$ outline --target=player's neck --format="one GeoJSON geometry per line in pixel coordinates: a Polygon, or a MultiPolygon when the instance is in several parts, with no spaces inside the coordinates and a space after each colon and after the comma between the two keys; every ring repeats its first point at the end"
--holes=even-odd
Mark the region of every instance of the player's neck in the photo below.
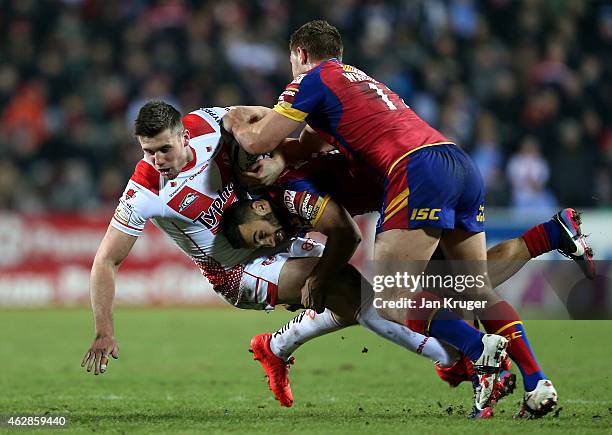
{"type": "Polygon", "coordinates": [[[191,168],[189,167],[193,165],[192,163],[195,157],[194,150],[189,144],[186,148],[186,159],[184,164],[181,169],[181,171],[191,168]]]}
{"type": "Polygon", "coordinates": [[[297,75],[309,73],[308,72],[315,68],[321,63],[330,59],[322,59],[320,60],[316,60],[310,61],[306,64],[302,64],[300,70],[297,75]]]}
{"type": "Polygon", "coordinates": [[[185,166],[192,162],[194,158],[194,152],[193,148],[189,145],[187,147],[187,160],[185,166]]]}

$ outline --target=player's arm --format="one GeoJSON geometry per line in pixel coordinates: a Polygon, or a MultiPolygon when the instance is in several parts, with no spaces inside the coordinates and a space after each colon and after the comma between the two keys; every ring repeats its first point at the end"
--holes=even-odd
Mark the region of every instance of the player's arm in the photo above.
{"type": "Polygon", "coordinates": [[[232,106],[229,111],[234,110],[236,115],[240,116],[241,122],[245,122],[250,123],[256,122],[260,120],[273,110],[263,106],[232,106]]]}
{"type": "Polygon", "coordinates": [[[361,234],[358,226],[346,210],[332,199],[329,199],[318,219],[314,223],[313,229],[327,236],[326,246],[320,262],[314,269],[312,273],[324,279],[330,278],[350,260],[361,241],[361,234]]]}
{"type": "Polygon", "coordinates": [[[90,294],[95,326],[95,339],[83,358],[81,366],[87,366],[88,373],[93,367],[95,376],[103,372],[109,355],[118,358],[118,344],[114,337],[114,330],[112,314],[112,309],[115,292],[115,279],[119,266],[132,249],[137,237],[126,234],[111,226],[110,225],[98,249],[92,266],[90,280],[90,294]]]}
{"type": "Polygon", "coordinates": [[[305,307],[309,307],[319,311],[323,309],[325,287],[332,279],[335,274],[351,259],[361,240],[361,234],[357,225],[346,210],[327,196],[326,202],[319,213],[312,222],[314,230],[327,236],[324,252],[321,258],[307,279],[302,290],[302,301],[305,307]]]}
{"type": "Polygon", "coordinates": [[[258,160],[248,171],[243,173],[247,185],[255,188],[263,186],[269,186],[274,183],[288,166],[297,164],[309,159],[315,154],[326,151],[330,151],[335,148],[317,134],[310,126],[307,125],[302,131],[299,138],[286,138],[281,143],[272,153],[271,158],[258,160]]]}
{"type": "Polygon", "coordinates": [[[336,149],[323,138],[310,126],[306,125],[302,131],[298,139],[288,138],[274,151],[273,155],[279,154],[287,166],[288,165],[295,164],[310,159],[315,154],[336,149]]]}
{"type": "Polygon", "coordinates": [[[245,151],[251,154],[261,154],[273,151],[282,141],[300,126],[301,122],[291,119],[272,110],[259,120],[254,122],[250,122],[249,114],[245,112],[244,107],[236,107],[229,111],[223,118],[223,126],[228,132],[232,134],[245,151]]]}

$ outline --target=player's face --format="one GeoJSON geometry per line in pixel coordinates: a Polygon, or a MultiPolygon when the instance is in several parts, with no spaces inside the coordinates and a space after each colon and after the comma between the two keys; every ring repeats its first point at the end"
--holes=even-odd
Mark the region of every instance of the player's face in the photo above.
{"type": "Polygon", "coordinates": [[[274,247],[286,239],[287,235],[280,222],[270,207],[268,201],[263,200],[253,202],[253,210],[257,217],[246,223],[239,225],[239,230],[241,234],[245,247],[251,248],[270,247],[274,247]]]}
{"type": "Polygon", "coordinates": [[[152,138],[147,137],[138,136],[138,140],[144,153],[145,159],[154,166],[157,171],[166,179],[174,179],[179,174],[183,167],[193,159],[193,155],[189,145],[189,133],[185,130],[174,131],[167,129],[152,138]]]}

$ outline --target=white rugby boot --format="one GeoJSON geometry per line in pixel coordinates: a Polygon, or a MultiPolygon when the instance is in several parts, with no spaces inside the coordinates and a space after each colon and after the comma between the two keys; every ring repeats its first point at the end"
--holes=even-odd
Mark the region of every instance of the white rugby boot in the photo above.
{"type": "Polygon", "coordinates": [[[477,417],[481,415],[483,411],[492,406],[492,396],[497,376],[500,370],[501,365],[507,354],[506,349],[509,343],[507,339],[501,336],[492,334],[485,334],[482,338],[484,349],[482,355],[473,363],[476,374],[473,381],[474,389],[474,409],[471,417],[477,417]]]}
{"type": "Polygon", "coordinates": [[[558,396],[556,390],[550,380],[542,379],[538,381],[535,389],[530,392],[525,392],[523,404],[514,418],[523,418],[528,419],[539,418],[551,412],[557,406],[558,396]]]}

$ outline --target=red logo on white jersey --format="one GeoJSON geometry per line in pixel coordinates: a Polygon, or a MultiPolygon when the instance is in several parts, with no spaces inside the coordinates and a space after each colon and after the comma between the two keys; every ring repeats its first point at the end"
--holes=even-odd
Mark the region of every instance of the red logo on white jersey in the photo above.
{"type": "Polygon", "coordinates": [[[311,239],[307,239],[302,245],[302,250],[306,251],[306,252],[310,251],[314,248],[314,244],[312,240],[311,239]]]}
{"type": "Polygon", "coordinates": [[[125,200],[128,200],[134,198],[136,194],[136,191],[133,189],[129,189],[125,194],[125,200]]]}
{"type": "Polygon", "coordinates": [[[272,255],[262,262],[262,266],[267,266],[273,264],[276,260],[276,255],[272,255]]]}

